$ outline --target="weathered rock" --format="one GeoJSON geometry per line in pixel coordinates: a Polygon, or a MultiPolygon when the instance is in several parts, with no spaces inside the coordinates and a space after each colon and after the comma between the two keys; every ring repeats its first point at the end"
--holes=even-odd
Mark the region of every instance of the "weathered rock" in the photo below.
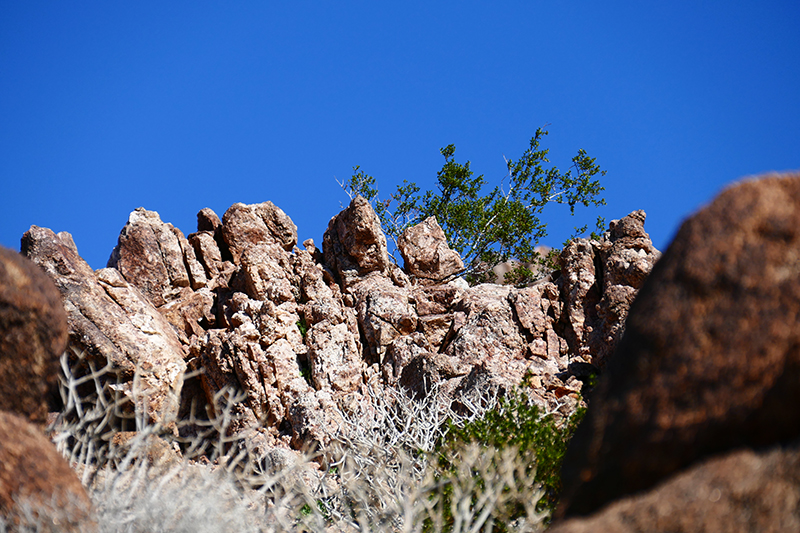
{"type": "Polygon", "coordinates": [[[260,382],[269,378],[268,362],[258,342],[259,333],[251,323],[242,325],[236,331],[210,330],[203,338],[196,338],[190,349],[192,356],[197,358],[199,365],[203,370],[202,382],[208,404],[217,411],[221,407],[215,404],[214,399],[220,395],[231,397],[240,392],[246,392],[247,398],[232,409],[233,419],[230,423],[230,431],[234,433],[243,431],[258,424],[263,419],[267,419],[268,409],[266,390],[260,382]]]}
{"type": "Polygon", "coordinates": [[[433,286],[419,287],[415,287],[412,293],[417,314],[421,316],[451,313],[454,309],[455,303],[459,301],[469,287],[464,287],[454,281],[446,284],[433,286]]]}
{"type": "Polygon", "coordinates": [[[238,264],[242,254],[247,247],[256,244],[276,245],[288,251],[297,244],[297,228],[288,216],[270,201],[258,204],[248,205],[237,203],[230,207],[223,216],[222,223],[222,233],[232,255],[234,263],[238,264]]]}
{"type": "Polygon", "coordinates": [[[700,531],[712,533],[786,532],[800,530],[800,449],[796,444],[786,448],[778,447],[763,451],[739,450],[704,461],[670,478],[647,492],[620,499],[589,517],[571,519],[561,523],[555,523],[548,531],[552,533],[592,533],[596,532],[619,533],[691,533],[700,531]]]}
{"type": "Polygon", "coordinates": [[[398,383],[412,398],[425,397],[429,392],[434,384],[463,375],[465,374],[464,367],[460,366],[447,355],[424,352],[416,356],[403,366],[398,383]]]}
{"type": "Polygon", "coordinates": [[[617,498],[647,488],[680,469],[708,455],[741,446],[760,447],[797,438],[800,433],[800,268],[800,175],[795,174],[742,182],[722,192],[713,203],[686,221],[643,286],[631,308],[624,335],[591,400],[591,408],[572,441],[564,461],[561,514],[586,514],[617,498]]]}
{"type": "Polygon", "coordinates": [[[120,234],[118,244],[114,249],[108,262],[108,266],[116,269],[130,283],[135,286],[157,307],[175,298],[183,287],[199,288],[207,283],[204,269],[196,259],[194,248],[190,245],[181,232],[170,224],[162,222],[158,213],[142,208],[138,208],[130,214],[128,221],[120,234]]]}
{"type": "Polygon", "coordinates": [[[188,240],[193,247],[195,251],[196,256],[204,268],[208,279],[214,279],[222,270],[222,255],[217,242],[212,233],[207,231],[200,231],[189,235],[188,240]]]}
{"type": "Polygon", "coordinates": [[[157,310],[173,325],[182,343],[188,345],[193,335],[203,335],[207,329],[214,326],[216,322],[214,311],[214,295],[209,289],[204,287],[196,291],[186,289],[181,298],[172,301],[157,310]]]}
{"type": "Polygon", "coordinates": [[[293,278],[293,268],[290,256],[283,248],[274,244],[253,244],[241,251],[240,263],[247,293],[252,298],[258,300],[270,300],[277,304],[289,301],[295,301],[295,286],[293,278]]]}
{"type": "Polygon", "coordinates": [[[491,365],[496,364],[503,366],[516,362],[524,364],[527,342],[522,336],[508,301],[511,288],[492,284],[483,284],[472,288],[464,294],[458,305],[458,310],[466,314],[466,322],[456,333],[452,341],[447,345],[445,352],[458,360],[462,364],[473,365],[482,363],[491,365]]]}
{"type": "Polygon", "coordinates": [[[307,333],[308,356],[313,383],[316,389],[332,390],[345,393],[355,391],[361,383],[361,375],[364,369],[364,362],[361,356],[361,347],[356,336],[349,329],[346,323],[333,324],[327,320],[313,325],[307,333]]]}
{"type": "Polygon", "coordinates": [[[46,397],[57,384],[59,358],[66,347],[67,337],[67,322],[60,294],[48,276],[35,264],[16,252],[0,247],[0,410],[13,412],[41,424],[45,422],[47,411],[46,397]]]}
{"type": "Polygon", "coordinates": [[[463,263],[458,253],[450,248],[443,230],[439,225],[435,217],[429,217],[422,222],[405,230],[398,240],[397,244],[404,261],[404,266],[407,273],[414,277],[423,285],[440,283],[464,270],[463,263]]]}
{"type": "Polygon", "coordinates": [[[415,331],[417,326],[417,316],[410,302],[410,292],[407,288],[397,287],[391,280],[376,273],[371,273],[350,288],[355,299],[355,308],[358,314],[359,326],[364,335],[372,357],[375,361],[379,360],[388,345],[400,336],[407,335],[415,331]]]}
{"type": "Polygon", "coordinates": [[[197,217],[198,222],[197,225],[198,232],[210,232],[213,236],[216,232],[221,230],[222,224],[217,214],[211,208],[203,208],[198,212],[197,217]]]}
{"type": "Polygon", "coordinates": [[[91,502],[77,476],[49,440],[34,426],[18,416],[0,411],[0,468],[0,516],[11,531],[74,532],[96,531],[91,502]]]}
{"type": "Polygon", "coordinates": [[[102,367],[109,361],[123,381],[122,390],[153,421],[168,423],[175,418],[185,369],[184,352],[172,326],[134,286],[128,284],[118,271],[112,268],[101,269],[96,274],[79,255],[70,235],[66,233],[55,234],[49,229],[34,226],[22,237],[22,253],[39,265],[53,281],[61,293],[67,315],[70,344],[102,367]],[[133,390],[133,378],[137,371],[140,388],[133,390]]]}
{"type": "Polygon", "coordinates": [[[649,236],[644,230],[645,211],[636,211],[618,221],[614,220],[609,225],[609,230],[602,240],[574,239],[565,247],[560,256],[562,289],[567,310],[566,316],[570,326],[567,339],[571,346],[571,355],[602,368],[623,334],[627,312],[638,290],[660,256],[660,252],[654,248],[649,236]]]}
{"type": "Polygon", "coordinates": [[[372,272],[385,272],[390,266],[385,235],[382,231],[380,221],[367,200],[359,195],[351,201],[347,208],[332,218],[323,237],[323,250],[326,265],[340,277],[344,286],[348,286],[360,277],[372,272]]]}
{"type": "Polygon", "coordinates": [[[400,377],[404,369],[413,359],[422,354],[433,352],[433,348],[424,334],[416,332],[411,334],[399,337],[388,345],[382,364],[382,376],[385,383],[389,385],[395,385],[400,377]]]}

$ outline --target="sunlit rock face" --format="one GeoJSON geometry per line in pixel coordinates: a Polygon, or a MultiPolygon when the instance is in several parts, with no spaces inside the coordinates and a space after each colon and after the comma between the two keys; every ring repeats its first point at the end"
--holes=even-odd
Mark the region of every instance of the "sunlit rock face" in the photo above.
{"type": "Polygon", "coordinates": [[[103,363],[110,362],[132,377],[136,368],[145,369],[150,392],[144,406],[152,418],[168,422],[204,404],[213,415],[221,396],[234,391],[244,393],[229,432],[252,430],[247,438],[261,448],[325,444],[337,422],[337,408],[367,399],[366,388],[397,387],[413,397],[425,396],[436,385],[449,398],[483,387],[503,393],[518,385],[526,374],[530,376],[532,398],[544,408],[568,415],[578,406],[584,378],[603,366],[619,335],[629,303],[657,254],[643,229],[644,214],[638,211],[613,224],[602,241],[578,241],[561,253],[561,269],[527,288],[487,284],[471,287],[457,276],[464,264],[448,244],[434,217],[408,229],[399,240],[404,269],[392,263],[378,217],[364,198],[357,197],[330,221],[320,252],[309,239],[302,250],[297,247],[297,229],[289,217],[272,203],[234,204],[221,218],[208,208],[199,211],[197,231],[186,236],[153,212],[140,208],[131,213],[105,270],[91,271],[67,239],[42,228],[32,228],[26,253],[45,269],[62,292],[69,321],[71,343],[103,363]],[[184,368],[197,373],[183,385],[184,368]]]}

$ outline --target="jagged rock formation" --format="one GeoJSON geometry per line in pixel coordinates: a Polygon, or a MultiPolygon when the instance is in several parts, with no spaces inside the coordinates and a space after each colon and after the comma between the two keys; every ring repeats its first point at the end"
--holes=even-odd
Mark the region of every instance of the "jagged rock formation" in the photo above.
{"type": "MultiPolygon", "coordinates": [[[[643,229],[644,212],[636,212],[613,224],[602,242],[578,240],[561,255],[561,270],[526,288],[488,284],[470,287],[460,278],[441,284],[463,267],[457,253],[449,249],[435,218],[409,229],[400,240],[406,271],[391,263],[379,221],[366,199],[357,196],[344,211],[333,217],[323,238],[323,253],[310,240],[298,249],[296,227],[285,213],[271,203],[232,206],[220,220],[209,208],[198,213],[198,232],[186,236],[155,214],[140,208],[132,213],[106,268],[93,273],[79,257],[68,235],[34,227],[24,236],[23,252],[44,267],[62,291],[70,323],[71,343],[126,369],[137,365],[165,380],[149,397],[178,394],[183,365],[203,372],[183,386],[182,414],[193,401],[216,409],[215,400],[228,391],[244,391],[247,398],[236,406],[234,431],[257,428],[249,443],[263,452],[273,445],[325,443],[337,423],[334,406],[367,396],[365,387],[403,387],[410,394],[427,394],[434,382],[452,396],[487,384],[503,391],[517,385],[526,373],[532,374],[535,398],[544,408],[570,414],[578,403],[586,365],[603,366],[623,327],[627,306],[658,255],[643,229]]],[[[147,412],[167,422],[176,415],[176,408],[164,410],[167,401],[149,403],[147,412]]]]}
{"type": "MultiPolygon", "coordinates": [[[[46,228],[32,226],[22,239],[21,251],[41,267],[51,278],[61,293],[67,315],[70,345],[83,353],[101,369],[108,361],[115,367],[123,380],[122,391],[154,421],[168,423],[175,418],[186,365],[183,359],[184,351],[172,326],[135,285],[130,283],[115,268],[105,268],[94,272],[80,256],[70,234],[64,232],[57,234],[46,228]],[[134,388],[132,379],[138,371],[141,386],[134,388]]],[[[133,278],[149,288],[150,278],[133,278]]]]}
{"type": "MultiPolygon", "coordinates": [[[[760,531],[797,530],[800,502],[797,469],[800,432],[800,236],[800,173],[745,181],[725,190],[708,206],[686,221],[645,283],[631,309],[623,337],[590,401],[590,407],[565,456],[560,514],[570,516],[599,512],[586,522],[607,531],[698,531],[713,523],[716,531],[760,531]],[[687,489],[695,480],[700,484],[691,490],[716,495],[688,506],[687,489]],[[632,526],[655,514],[664,516],[644,529],[632,526]],[[640,496],[629,496],[658,484],[662,485],[640,496]],[[601,507],[625,496],[630,497],[601,511],[601,507]],[[717,458],[695,467],[702,460],[717,454],[717,458]],[[741,447],[753,448],[756,452],[741,452],[741,447]]],[[[584,531],[577,520],[556,531],[584,531]]]]}

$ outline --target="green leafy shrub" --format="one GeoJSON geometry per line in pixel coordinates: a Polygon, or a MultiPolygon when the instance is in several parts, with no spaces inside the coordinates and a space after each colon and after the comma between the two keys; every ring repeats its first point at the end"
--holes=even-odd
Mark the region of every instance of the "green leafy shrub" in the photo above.
{"type": "MultiPolygon", "coordinates": [[[[451,423],[449,430],[438,452],[439,469],[443,472],[453,472],[462,460],[462,452],[469,443],[498,450],[512,450],[526,466],[525,475],[543,488],[542,497],[537,504],[537,510],[552,512],[557,502],[561,487],[560,470],[567,446],[586,410],[581,408],[564,420],[559,421],[553,413],[542,415],[538,406],[532,403],[523,391],[512,391],[509,395],[501,399],[496,407],[487,411],[480,417],[459,426],[451,423]]],[[[511,501],[505,512],[511,520],[518,518],[523,510],[521,502],[511,501]]]]}
{"type": "MultiPolygon", "coordinates": [[[[539,241],[547,235],[547,225],[539,218],[548,204],[566,204],[573,216],[576,206],[605,205],[605,200],[599,196],[604,189],[596,178],[606,174],[583,149],[572,159],[572,167],[563,173],[555,166],[546,169],[548,150],[540,148],[541,139],[549,133],[540,127],[531,139],[529,147],[517,161],[506,159],[507,175],[487,194],[482,196],[482,189],[487,182],[483,175],[475,176],[468,161],[462,164],[454,161],[455,146],[451,144],[440,150],[446,161],[437,175],[437,191],[429,190],[423,193],[415,183],[405,181],[385,201],[379,198],[375,179],[354,166],[354,174],[349,180],[340,184],[351,198],[359,194],[371,202],[387,236],[395,245],[405,229],[434,215],[447,237],[449,245],[460,254],[466,266],[464,273],[468,281],[475,283],[487,280],[493,266],[512,257],[524,263],[533,263],[542,260],[535,248],[539,241]]],[[[533,272],[519,271],[515,276],[529,279],[533,272]]],[[[586,232],[588,225],[576,229],[574,236],[586,232]]],[[[604,220],[598,217],[597,228],[603,228],[604,220]]]]}

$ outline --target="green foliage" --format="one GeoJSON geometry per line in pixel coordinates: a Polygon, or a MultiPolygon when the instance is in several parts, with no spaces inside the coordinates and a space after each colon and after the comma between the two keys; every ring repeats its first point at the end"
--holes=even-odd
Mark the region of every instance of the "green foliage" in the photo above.
{"type": "MultiPolygon", "coordinates": [[[[371,202],[387,236],[396,243],[404,229],[434,215],[446,234],[450,246],[461,254],[466,266],[465,274],[472,283],[484,281],[493,265],[512,258],[529,263],[541,260],[534,247],[547,235],[547,225],[540,218],[544,207],[551,203],[566,204],[573,216],[577,205],[590,206],[605,205],[605,200],[599,196],[604,189],[596,178],[606,174],[582,148],[572,160],[571,168],[563,173],[556,166],[546,168],[548,150],[540,147],[541,139],[549,133],[539,127],[530,142],[529,147],[518,160],[506,160],[508,174],[489,194],[481,195],[486,181],[483,175],[475,176],[468,161],[463,164],[454,160],[455,146],[451,144],[440,150],[446,161],[438,173],[436,190],[422,193],[415,183],[406,181],[386,200],[379,199],[375,179],[356,167],[350,180],[341,184],[349,196],[361,195],[371,202]]],[[[577,229],[573,237],[588,230],[585,226],[577,229]]],[[[602,228],[603,220],[598,218],[598,228],[602,228]]]]}
{"type": "MultiPolygon", "coordinates": [[[[439,466],[444,471],[452,470],[458,464],[460,451],[466,444],[474,443],[500,450],[513,449],[527,465],[526,473],[544,488],[543,498],[538,502],[537,509],[553,511],[557,502],[561,487],[560,471],[564,455],[568,444],[585,413],[582,407],[566,420],[559,422],[550,414],[542,416],[537,406],[529,401],[524,392],[514,391],[500,401],[496,408],[486,412],[483,417],[459,426],[451,425],[446,438],[439,451],[439,466]]],[[[518,517],[522,507],[507,510],[510,520],[518,517]]]]}
{"type": "Polygon", "coordinates": [[[301,334],[304,341],[305,341],[307,333],[309,328],[306,322],[304,317],[301,316],[300,318],[301,319],[296,322],[297,327],[301,334]]]}

